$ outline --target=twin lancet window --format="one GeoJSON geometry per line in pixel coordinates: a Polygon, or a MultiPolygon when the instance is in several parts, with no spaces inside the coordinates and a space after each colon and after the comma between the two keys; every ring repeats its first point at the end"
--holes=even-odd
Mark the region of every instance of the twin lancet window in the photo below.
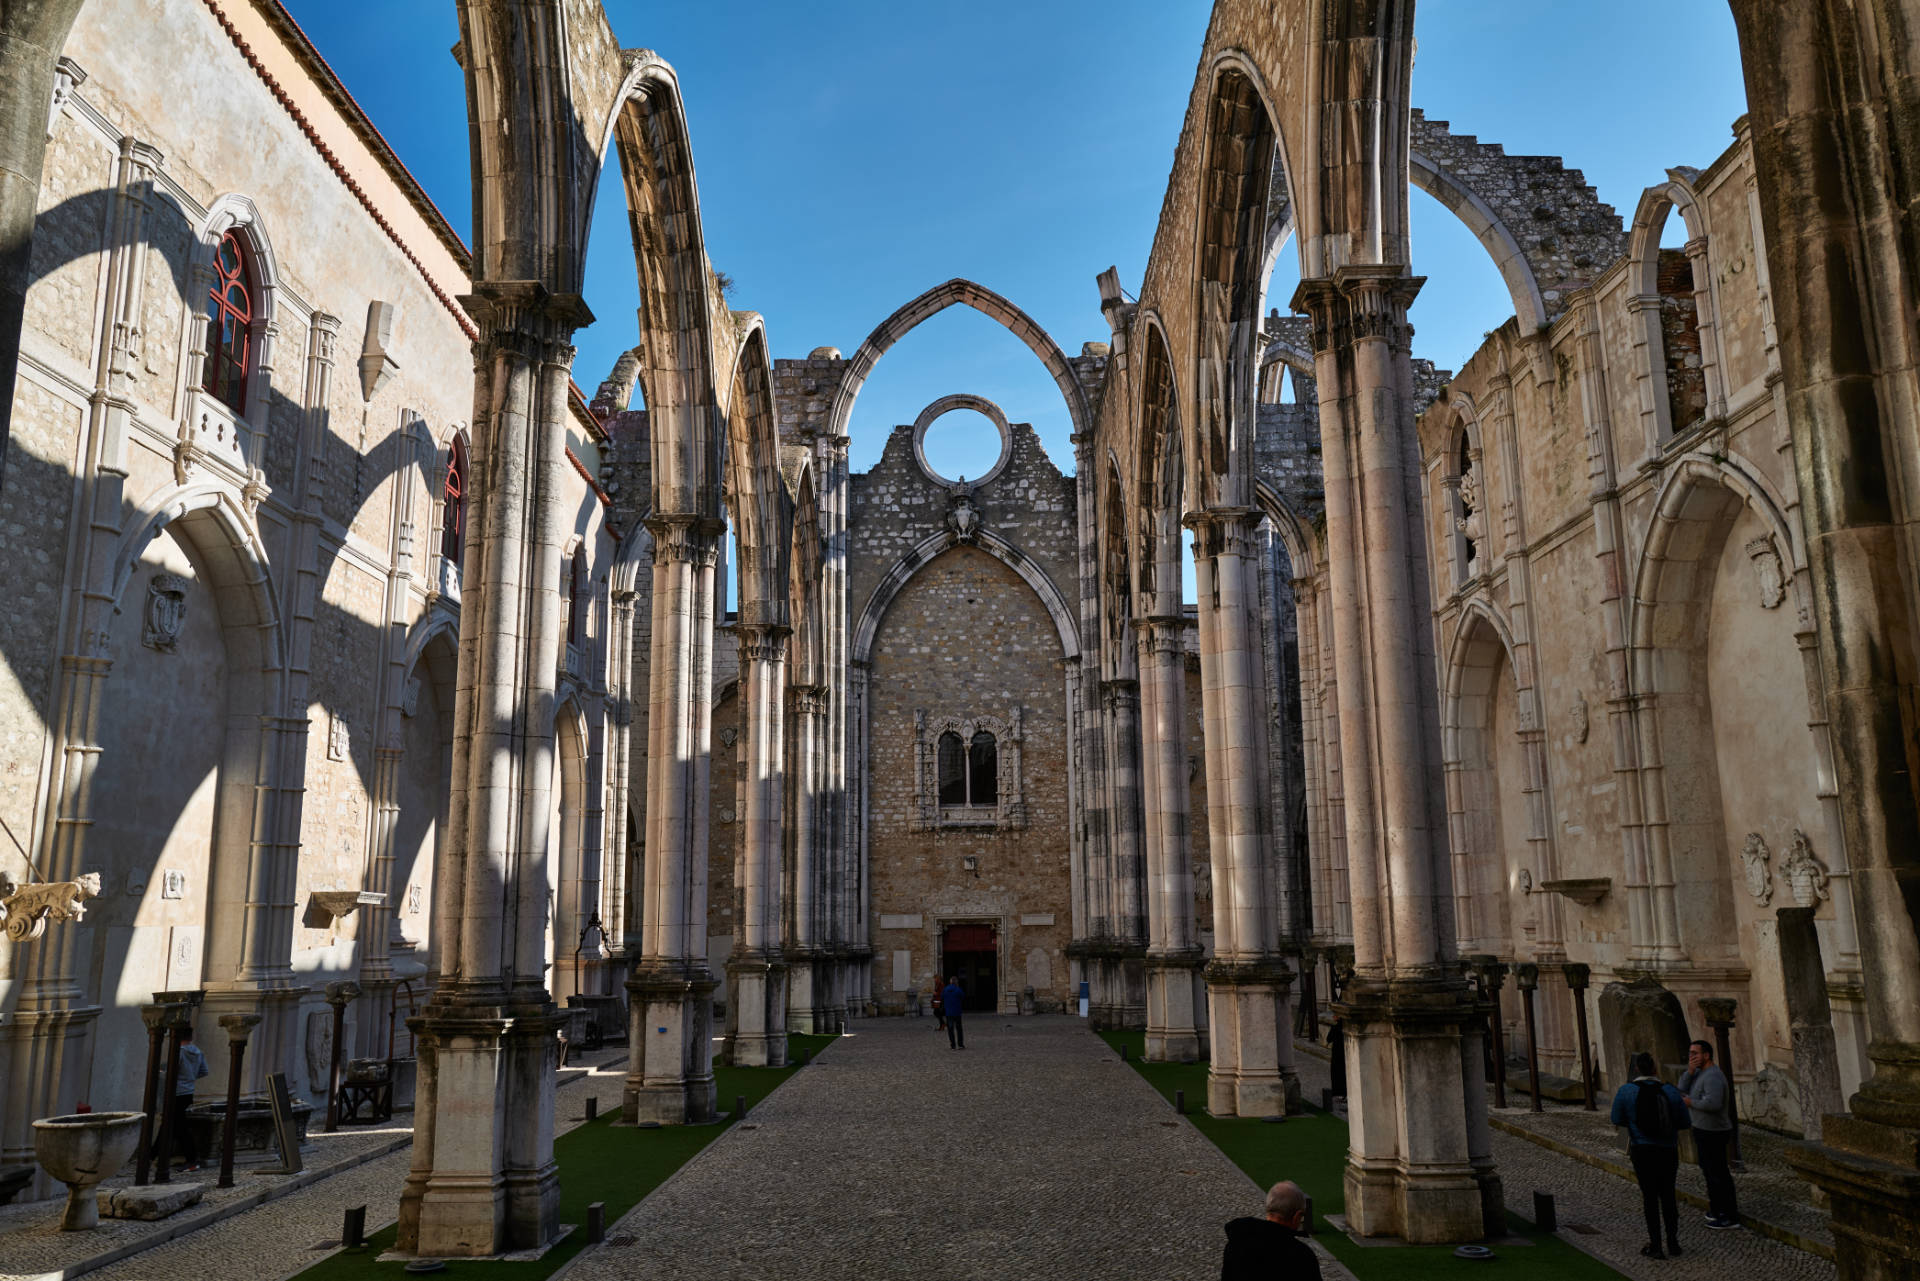
{"type": "Polygon", "coordinates": [[[1015,707],[1007,719],[986,715],[968,718],[950,716],[932,717],[925,709],[915,710],[916,788],[920,829],[951,827],[1025,828],[1028,810],[1024,799],[1022,756],[1025,734],[1023,709],[1015,707]]]}
{"type": "Polygon", "coordinates": [[[995,806],[998,801],[998,754],[996,736],[984,730],[976,731],[965,745],[957,732],[949,730],[941,734],[938,740],[939,802],[942,807],[963,806],[995,806]]]}

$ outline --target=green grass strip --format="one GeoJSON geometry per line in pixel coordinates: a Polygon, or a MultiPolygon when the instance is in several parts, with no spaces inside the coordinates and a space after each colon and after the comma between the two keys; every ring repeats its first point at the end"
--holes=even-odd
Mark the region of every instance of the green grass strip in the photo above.
{"type": "MultiPolygon", "coordinates": [[[[604,1201],[608,1230],[639,1202],[736,1121],[731,1115],[722,1125],[666,1126],[657,1129],[617,1128],[618,1108],[559,1137],[554,1144],[561,1182],[560,1223],[581,1225],[538,1261],[450,1260],[440,1276],[485,1281],[542,1281],[587,1247],[584,1225],[589,1204],[604,1201]]],[[[802,1052],[814,1058],[837,1038],[789,1033],[790,1066],[782,1069],[714,1067],[719,1109],[731,1112],[737,1096],[746,1096],[750,1111],[795,1072],[802,1052]]],[[[298,1274],[300,1281],[404,1281],[404,1262],[376,1263],[378,1255],[393,1248],[398,1227],[391,1225],[369,1237],[366,1247],[338,1252],[298,1274]]]]}
{"type": "MultiPolygon", "coordinates": [[[[1338,1115],[1310,1107],[1305,1114],[1278,1124],[1252,1119],[1214,1117],[1206,1112],[1208,1065],[1143,1062],[1145,1036],[1142,1030],[1098,1033],[1117,1052],[1124,1046],[1131,1066],[1171,1103],[1177,1090],[1185,1091],[1188,1120],[1263,1189],[1288,1178],[1313,1197],[1318,1241],[1362,1281],[1398,1281],[1402,1278],[1502,1275],[1527,1277],[1531,1281],[1609,1281],[1621,1275],[1553,1234],[1536,1232],[1532,1223],[1508,1211],[1509,1231],[1534,1242],[1529,1246],[1496,1247],[1496,1257],[1488,1262],[1455,1258],[1452,1246],[1363,1246],[1320,1222],[1326,1215],[1344,1213],[1344,1168],[1348,1145],[1348,1124],[1338,1115]]],[[[1258,1206],[1250,1204],[1245,1213],[1255,1213],[1258,1206]]]]}

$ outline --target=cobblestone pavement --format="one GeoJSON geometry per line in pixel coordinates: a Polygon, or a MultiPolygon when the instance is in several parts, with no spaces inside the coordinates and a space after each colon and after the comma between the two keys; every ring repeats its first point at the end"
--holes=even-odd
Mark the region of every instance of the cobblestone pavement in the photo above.
{"type": "MultiPolygon", "coordinates": [[[[1742,1129],[1741,1143],[1745,1169],[1735,1175],[1740,1207],[1745,1218],[1764,1221],[1770,1234],[1781,1236],[1793,1243],[1816,1242],[1831,1252],[1833,1241],[1829,1217],[1812,1203],[1810,1186],[1795,1175],[1785,1162],[1790,1140],[1751,1126],[1742,1129]]],[[[1582,1108],[1552,1105],[1539,1115],[1520,1107],[1494,1113],[1503,1123],[1578,1150],[1610,1165],[1610,1173],[1623,1177],[1630,1172],[1626,1151],[1616,1145],[1614,1128],[1608,1123],[1605,1100],[1592,1114],[1582,1108]]],[[[1683,1162],[1678,1181],[1680,1194],[1694,1193],[1703,1207],[1706,1199],[1705,1182],[1697,1167],[1683,1162]]]]}
{"type": "MultiPolygon", "coordinates": [[[[1020,1279],[1216,1277],[1225,1220],[1259,1210],[1260,1191],[1076,1017],[973,1017],[966,1052],[951,1051],[931,1020],[867,1019],[652,1194],[561,1274],[568,1281],[696,1276],[705,1279],[918,1277],[1020,1279]]],[[[1326,1277],[1348,1275],[1328,1258],[1326,1277]]]]}
{"type": "MultiPolygon", "coordinates": [[[[100,1281],[203,1281],[215,1277],[247,1281],[288,1276],[325,1256],[319,1245],[337,1243],[346,1207],[367,1205],[369,1233],[392,1221],[411,1158],[409,1126],[346,1129],[332,1135],[318,1133],[315,1121],[314,1150],[303,1154],[310,1170],[406,1141],[398,1150],[355,1165],[255,1207],[151,1247],[84,1275],[100,1281]]],[[[0,1228],[0,1281],[59,1272],[135,1236],[159,1234],[170,1225],[102,1219],[103,1233],[65,1234],[57,1230],[60,1200],[8,1208],[0,1228]]],[[[589,1073],[560,1086],[556,1099],[557,1134],[579,1125],[588,1094],[596,1095],[603,1110],[618,1108],[625,1069],[625,1050],[611,1049],[588,1057],[589,1073]]],[[[209,1186],[203,1207],[257,1193],[261,1183],[280,1177],[253,1175],[236,1170],[236,1188],[223,1191],[209,1186]]],[[[199,1175],[210,1184],[217,1178],[217,1163],[199,1175]]]]}
{"type": "MultiPolygon", "coordinates": [[[[1837,1275],[1833,1264],[1824,1258],[1744,1230],[1716,1231],[1706,1229],[1702,1211],[1682,1203],[1680,1210],[1680,1239],[1684,1253],[1679,1259],[1651,1260],[1638,1254],[1646,1238],[1638,1189],[1631,1181],[1495,1128],[1492,1136],[1494,1156],[1502,1176],[1508,1208],[1530,1216],[1534,1190],[1554,1194],[1561,1238],[1636,1281],[1723,1281],[1736,1277],[1770,1281],[1827,1281],[1837,1275]]],[[[1308,1098],[1317,1099],[1330,1080],[1323,1050],[1297,1055],[1297,1067],[1308,1098]]],[[[1613,1155],[1611,1127],[1602,1125],[1606,1150],[1613,1155]]]]}

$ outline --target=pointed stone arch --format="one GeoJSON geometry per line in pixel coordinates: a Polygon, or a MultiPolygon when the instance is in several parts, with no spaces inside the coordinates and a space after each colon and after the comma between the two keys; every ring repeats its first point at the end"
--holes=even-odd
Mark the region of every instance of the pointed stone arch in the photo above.
{"type": "MultiPolygon", "coordinates": [[[[869,664],[880,624],[891,604],[902,588],[926,565],[962,542],[954,531],[947,529],[928,537],[904,553],[880,579],[861,612],[850,646],[850,661],[856,665],[869,664]]],[[[1065,660],[1076,660],[1081,652],[1073,606],[1040,565],[989,528],[976,529],[970,543],[1004,563],[1034,590],[1055,624],[1065,660]]]]}
{"type": "Polygon", "coordinates": [[[1009,300],[969,279],[955,278],[936,286],[903,305],[871,332],[846,367],[835,395],[830,415],[831,435],[846,436],[854,404],[877,361],[896,343],[924,321],[954,305],[966,305],[1005,327],[1040,359],[1054,379],[1064,397],[1075,434],[1091,430],[1092,418],[1085,394],[1064,353],[1048,333],[1009,300]]]}
{"type": "Polygon", "coordinates": [[[739,621],[744,625],[790,626],[788,565],[792,508],[781,474],[779,437],[774,418],[771,372],[764,320],[758,313],[735,313],[740,339],[727,390],[726,488],[740,554],[739,621]]]}

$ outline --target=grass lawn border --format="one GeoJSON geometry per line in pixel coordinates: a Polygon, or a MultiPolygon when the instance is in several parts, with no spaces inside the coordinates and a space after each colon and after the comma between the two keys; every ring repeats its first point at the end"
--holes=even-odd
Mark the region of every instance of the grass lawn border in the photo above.
{"type": "MultiPolygon", "coordinates": [[[[731,1114],[737,1097],[746,1096],[749,1113],[799,1070],[798,1059],[803,1050],[811,1061],[838,1039],[837,1035],[789,1034],[789,1065],[779,1069],[714,1066],[719,1108],[730,1113],[723,1122],[705,1126],[665,1126],[655,1129],[617,1127],[618,1107],[561,1135],[554,1141],[561,1186],[559,1222],[579,1225],[538,1260],[448,1259],[439,1277],[477,1281],[544,1281],[588,1249],[584,1227],[587,1208],[594,1201],[605,1202],[607,1232],[642,1200],[716,1140],[739,1119],[731,1114]]],[[[404,1281],[406,1261],[376,1262],[378,1255],[393,1248],[397,1233],[397,1218],[369,1235],[365,1246],[339,1250],[291,1274],[289,1281],[404,1281]]]]}

